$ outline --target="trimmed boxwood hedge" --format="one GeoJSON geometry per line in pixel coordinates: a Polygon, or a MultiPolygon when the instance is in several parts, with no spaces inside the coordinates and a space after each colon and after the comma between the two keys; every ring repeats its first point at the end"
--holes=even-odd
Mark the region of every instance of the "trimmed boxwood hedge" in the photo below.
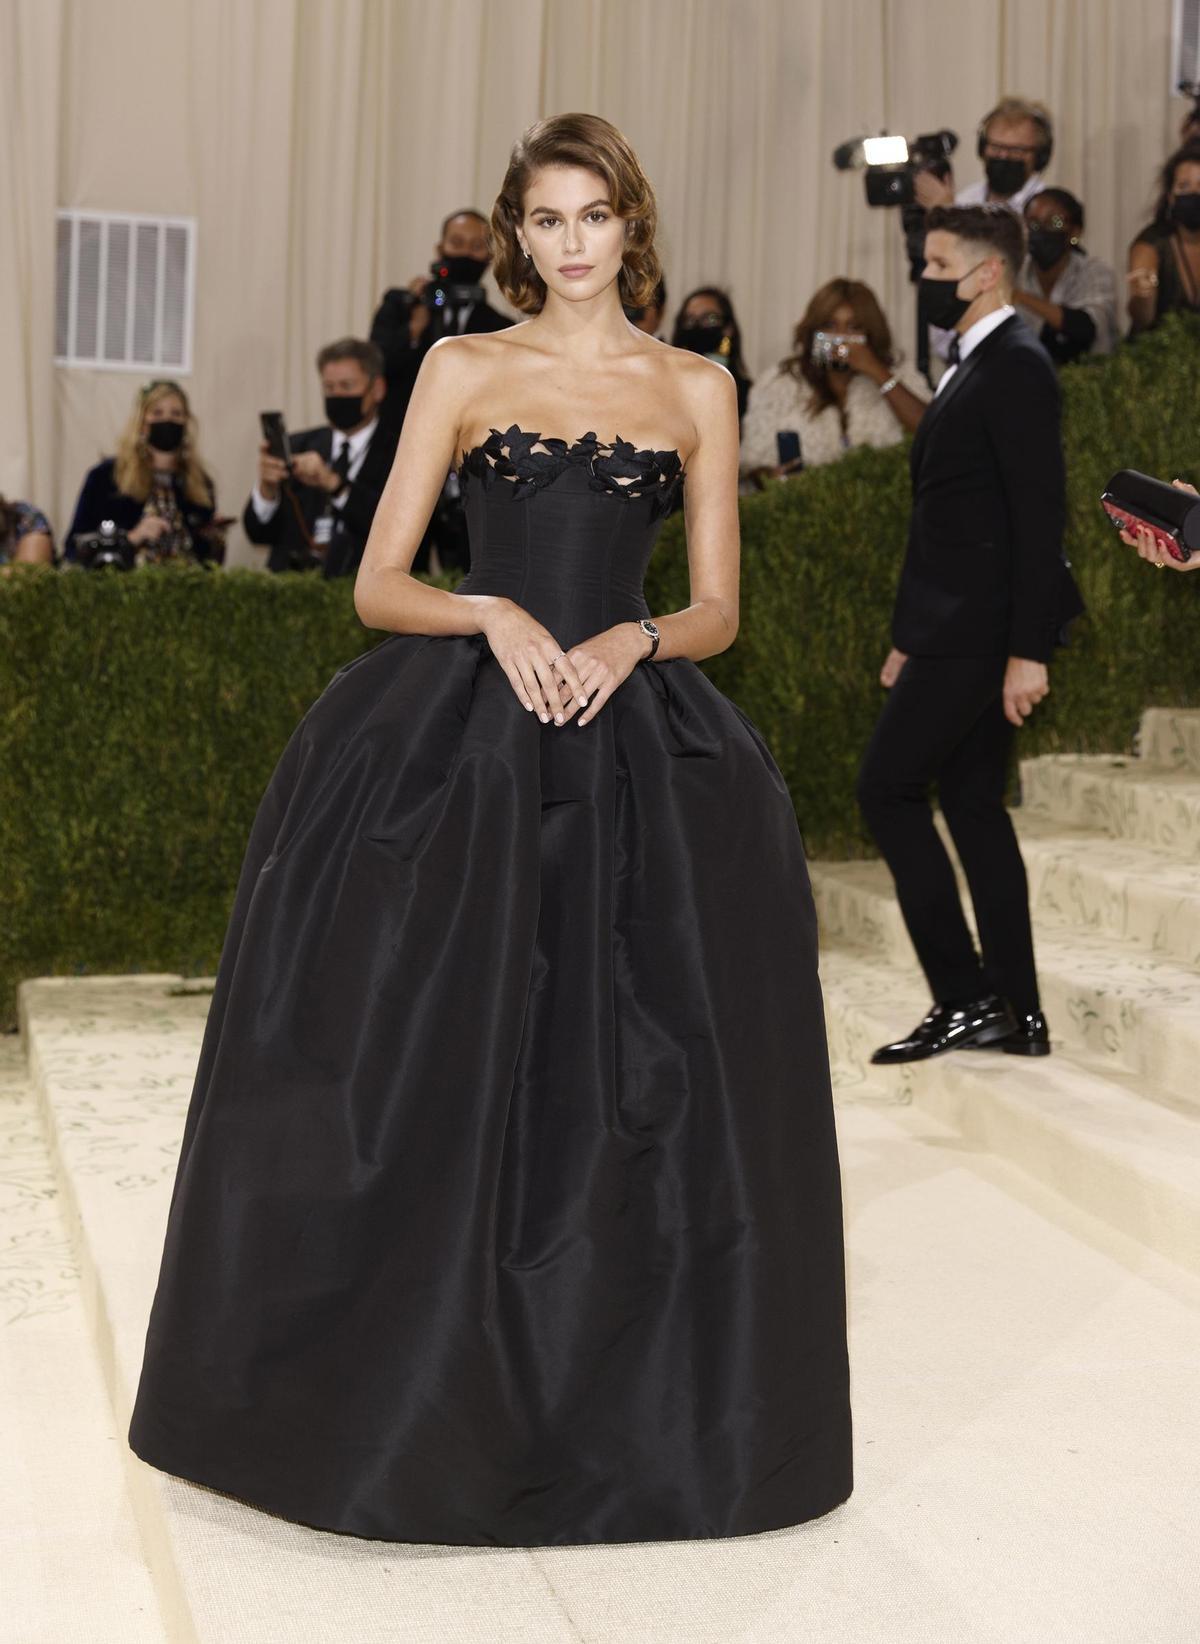
{"type": "MultiPolygon", "coordinates": [[[[31,975],[149,970],[210,974],[216,963],[248,829],[264,785],[294,724],[340,665],[380,637],[361,628],[348,584],[303,576],[161,568],[125,575],[24,570],[0,580],[0,1019],[12,1024],[16,981],[31,975]]],[[[883,695],[877,682],[906,528],[908,497],[906,450],[858,452],[742,502],[742,621],[735,645],[702,666],[761,728],[788,780],[809,851],[828,856],[865,854],[869,846],[853,801],[854,774],[883,695]]],[[[1108,359],[1064,371],[1070,554],[1090,609],[1052,668],[1052,694],[1018,738],[1020,751],[1127,751],[1144,705],[1200,703],[1200,578],[1155,573],[1117,541],[1096,500],[1118,466],[1196,479],[1200,460],[1196,423],[1200,322],[1175,318],[1108,359]]],[[[688,603],[683,517],[665,523],[646,584],[651,609],[662,613],[688,603]]]]}

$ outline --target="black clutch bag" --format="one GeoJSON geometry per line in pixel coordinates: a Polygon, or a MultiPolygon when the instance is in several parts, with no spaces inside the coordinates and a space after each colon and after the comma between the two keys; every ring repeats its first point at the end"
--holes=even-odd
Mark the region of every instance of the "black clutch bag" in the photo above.
{"type": "Polygon", "coordinates": [[[1159,547],[1177,561],[1187,562],[1200,546],[1200,497],[1134,470],[1121,470],[1111,478],[1101,498],[1101,503],[1116,528],[1135,532],[1139,525],[1147,526],[1154,534],[1159,547]]]}

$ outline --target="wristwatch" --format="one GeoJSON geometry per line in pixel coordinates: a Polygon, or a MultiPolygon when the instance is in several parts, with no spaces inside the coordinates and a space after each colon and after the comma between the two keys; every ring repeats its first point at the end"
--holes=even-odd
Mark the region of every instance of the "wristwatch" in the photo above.
{"type": "Polygon", "coordinates": [[[644,634],[652,638],[652,645],[648,654],[640,660],[648,661],[653,658],[658,648],[660,639],[660,631],[656,624],[648,618],[639,619],[639,625],[644,634]]]}

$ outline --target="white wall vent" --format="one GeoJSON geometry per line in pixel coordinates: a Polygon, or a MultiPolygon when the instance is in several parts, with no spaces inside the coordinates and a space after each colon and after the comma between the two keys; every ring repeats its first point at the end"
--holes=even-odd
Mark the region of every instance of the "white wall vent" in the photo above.
{"type": "Polygon", "coordinates": [[[57,212],[55,340],[56,364],[139,371],[169,369],[184,375],[191,371],[196,230],[195,219],[65,210],[57,212]]]}

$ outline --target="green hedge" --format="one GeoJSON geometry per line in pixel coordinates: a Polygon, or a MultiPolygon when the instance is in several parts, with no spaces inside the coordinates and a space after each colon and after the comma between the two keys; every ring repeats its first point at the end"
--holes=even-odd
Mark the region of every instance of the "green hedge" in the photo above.
{"type": "MultiPolygon", "coordinates": [[[[270,771],[297,719],[341,664],[375,641],[354,615],[350,585],[305,577],[161,569],[125,576],[25,571],[0,579],[0,1019],[12,1023],[16,980],[29,975],[161,969],[204,975],[215,966],[250,821],[270,771]]],[[[790,784],[808,848],[819,855],[857,855],[868,848],[852,797],[856,767],[882,697],[877,682],[906,527],[908,492],[906,453],[860,452],[742,503],[742,612],[736,645],[703,666],[762,728],[790,784]]],[[[1126,750],[1143,705],[1200,702],[1200,579],[1155,573],[1118,542],[1095,500],[1117,466],[1197,477],[1195,409],[1200,323],[1175,321],[1107,360],[1065,372],[1071,555],[1091,612],[1053,668],[1053,694],[1019,736],[1020,749],[1126,750]]],[[[682,517],[665,524],[646,587],[652,610],[663,612],[688,603],[682,517]]]]}

